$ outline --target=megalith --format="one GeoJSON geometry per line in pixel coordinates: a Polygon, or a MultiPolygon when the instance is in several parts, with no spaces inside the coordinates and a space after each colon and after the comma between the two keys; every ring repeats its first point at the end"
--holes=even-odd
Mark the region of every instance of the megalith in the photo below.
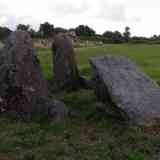
{"type": "Polygon", "coordinates": [[[55,35],[54,38],[52,46],[53,56],[54,73],[54,77],[56,84],[57,88],[62,89],[76,89],[80,84],[80,76],[78,70],[75,54],[74,48],[73,47],[72,40],[65,34],[57,34],[59,35],[55,35]]]}
{"type": "Polygon", "coordinates": [[[131,61],[128,58],[122,57],[104,56],[106,57],[92,58],[90,62],[93,69],[93,75],[95,88],[95,92],[99,99],[105,103],[107,109],[108,107],[112,110],[114,110],[117,115],[119,115],[130,122],[134,124],[145,125],[152,125],[155,123],[159,122],[160,118],[160,89],[158,85],[150,78],[146,75],[131,61]]]}
{"type": "Polygon", "coordinates": [[[54,102],[48,98],[49,94],[48,89],[47,82],[42,72],[39,61],[37,57],[36,51],[33,46],[31,37],[27,32],[19,30],[12,33],[8,39],[4,48],[0,52],[0,89],[1,87],[0,94],[0,115],[7,115],[11,116],[12,115],[16,118],[26,120],[30,120],[36,117],[40,117],[44,116],[48,118],[55,119],[61,119],[58,117],[64,117],[65,113],[67,114],[65,109],[65,105],[61,102],[54,102]]]}
{"type": "Polygon", "coordinates": [[[48,96],[48,91],[47,82],[42,73],[42,70],[40,66],[39,60],[38,60],[36,51],[33,46],[31,37],[30,36],[27,32],[21,31],[14,31],[10,36],[5,46],[0,53],[0,66],[4,68],[4,66],[8,66],[9,71],[7,72],[13,72],[9,74],[13,74],[14,82],[12,79],[11,81],[11,85],[22,86],[26,89],[30,90],[36,94],[40,96],[44,97],[48,96]]]}

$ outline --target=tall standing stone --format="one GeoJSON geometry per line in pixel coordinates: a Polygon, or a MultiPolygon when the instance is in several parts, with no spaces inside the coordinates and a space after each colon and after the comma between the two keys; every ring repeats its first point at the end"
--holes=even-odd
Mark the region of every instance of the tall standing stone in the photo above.
{"type": "MultiPolygon", "coordinates": [[[[37,55],[32,43],[32,40],[28,33],[23,31],[15,31],[17,32],[13,32],[6,43],[5,47],[2,50],[0,56],[0,68],[5,68],[1,70],[3,71],[8,69],[9,74],[8,81],[12,81],[10,83],[10,85],[18,86],[16,87],[20,86],[31,91],[35,94],[41,97],[47,97],[48,95],[48,91],[47,82],[43,76],[39,61],[37,57],[37,55]],[[10,79],[11,77],[12,75],[12,79],[10,79]]],[[[4,81],[1,79],[3,78],[1,75],[0,81],[4,81]]]]}
{"type": "Polygon", "coordinates": [[[73,89],[78,87],[80,82],[80,78],[77,66],[74,49],[73,46],[72,41],[67,35],[63,34],[59,34],[54,37],[54,41],[52,47],[53,53],[54,71],[54,76],[56,83],[57,87],[60,89],[73,89]]]}
{"type": "Polygon", "coordinates": [[[145,125],[151,125],[155,123],[160,122],[160,89],[158,85],[154,82],[147,76],[132,62],[128,59],[124,57],[117,57],[107,56],[103,57],[91,59],[91,64],[93,69],[95,86],[95,91],[99,99],[107,104],[107,106],[116,111],[124,118],[128,120],[133,123],[145,125]]]}
{"type": "Polygon", "coordinates": [[[6,114],[10,117],[14,117],[19,119],[28,120],[37,117],[45,117],[53,119],[59,119],[64,117],[66,113],[65,106],[61,103],[57,103],[53,102],[48,99],[48,93],[47,82],[44,77],[37,57],[36,52],[32,44],[32,40],[27,32],[21,31],[13,32],[6,43],[5,47],[0,51],[0,110],[0,115],[6,114]]]}
{"type": "Polygon", "coordinates": [[[7,42],[5,46],[0,52],[0,111],[0,116],[4,115],[10,118],[11,117],[18,119],[27,120],[44,118],[48,118],[51,120],[59,121],[63,120],[68,115],[68,111],[65,105],[61,102],[48,99],[48,93],[47,82],[44,77],[37,57],[36,52],[32,44],[32,40],[28,33],[23,31],[17,31],[12,33],[7,42]]]}

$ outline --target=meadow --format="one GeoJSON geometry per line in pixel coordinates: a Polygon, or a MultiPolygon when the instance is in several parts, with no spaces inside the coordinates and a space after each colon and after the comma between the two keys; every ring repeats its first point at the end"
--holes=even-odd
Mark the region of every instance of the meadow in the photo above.
{"type": "MultiPolygon", "coordinates": [[[[137,45],[131,44],[121,44],[117,45],[113,44],[109,44],[107,45],[102,46],[87,48],[80,48],[76,49],[77,59],[77,60],[81,74],[85,75],[86,76],[91,76],[91,71],[89,61],[90,58],[100,56],[106,55],[125,56],[129,58],[135,62],[142,70],[156,81],[159,83],[160,81],[160,45],[156,45],[136,44],[137,45]]],[[[39,49],[39,57],[45,74],[48,79],[52,79],[53,75],[52,70],[52,59],[51,50],[49,49],[39,49]]]]}
{"type": "MultiPolygon", "coordinates": [[[[160,156],[160,130],[159,126],[155,126],[155,128],[146,128],[134,126],[129,126],[125,123],[117,120],[112,117],[108,117],[105,113],[97,112],[96,108],[99,102],[98,102],[94,93],[92,90],[86,90],[82,89],[77,91],[71,92],[52,93],[51,96],[61,100],[72,110],[76,113],[76,116],[68,118],[65,122],[57,123],[49,122],[44,120],[42,121],[26,123],[24,122],[17,122],[16,120],[0,119],[0,160],[76,160],[149,160],[153,160],[155,156],[160,156]]],[[[137,64],[148,75],[153,78],[156,82],[160,84],[160,45],[144,45],[122,44],[118,45],[108,44],[109,45],[89,48],[77,48],[76,51],[78,64],[81,74],[89,78],[91,77],[92,73],[89,63],[89,58],[104,55],[127,56],[137,64]]],[[[44,73],[50,83],[50,87],[52,91],[52,81],[54,76],[52,72],[53,67],[52,62],[52,55],[50,49],[38,49],[38,54],[44,73]]]]}

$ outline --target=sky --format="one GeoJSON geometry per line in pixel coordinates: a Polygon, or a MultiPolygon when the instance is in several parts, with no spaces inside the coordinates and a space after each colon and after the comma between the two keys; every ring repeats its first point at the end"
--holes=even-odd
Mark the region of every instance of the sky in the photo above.
{"type": "Polygon", "coordinates": [[[129,26],[131,29],[132,36],[144,36],[149,37],[155,34],[160,35],[160,0],[0,0],[0,26],[6,26],[14,30],[18,24],[30,24],[34,29],[38,29],[39,25],[47,21],[51,23],[56,27],[62,27],[67,29],[76,27],[81,24],[87,25],[94,29],[99,35],[107,30],[113,31],[117,30],[123,33],[126,26],[129,26]]]}

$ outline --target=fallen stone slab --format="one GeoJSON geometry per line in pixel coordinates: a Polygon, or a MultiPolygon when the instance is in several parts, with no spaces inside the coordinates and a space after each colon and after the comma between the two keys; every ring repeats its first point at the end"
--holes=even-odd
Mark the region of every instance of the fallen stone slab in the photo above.
{"type": "Polygon", "coordinates": [[[90,60],[93,70],[94,82],[95,88],[95,92],[99,99],[107,104],[106,107],[110,109],[125,119],[134,124],[145,125],[151,125],[160,122],[160,89],[156,83],[146,75],[131,61],[124,57],[120,57],[106,56],[104,57],[94,58],[90,60]]]}

